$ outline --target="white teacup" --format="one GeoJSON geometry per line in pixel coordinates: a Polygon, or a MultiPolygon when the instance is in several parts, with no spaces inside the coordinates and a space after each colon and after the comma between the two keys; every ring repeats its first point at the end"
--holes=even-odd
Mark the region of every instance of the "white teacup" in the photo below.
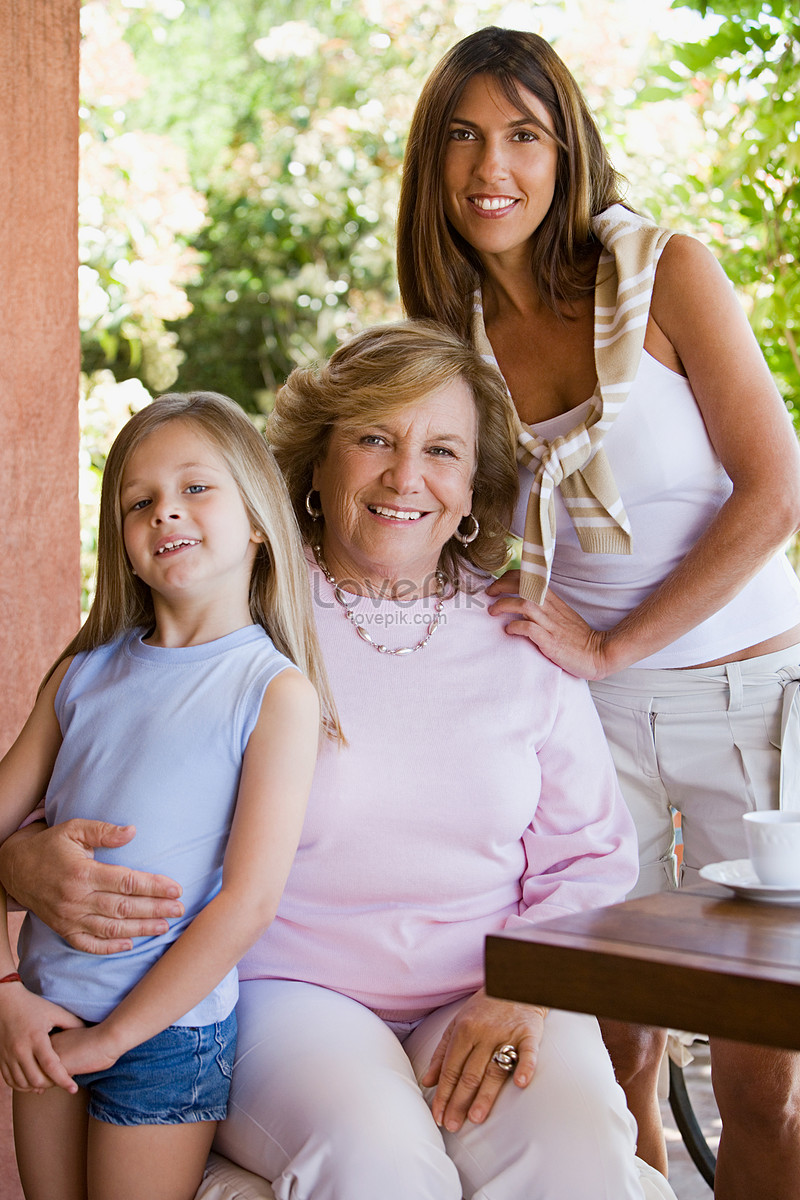
{"type": "Polygon", "coordinates": [[[800,811],[759,811],[745,814],[743,820],[749,855],[754,871],[763,884],[775,886],[800,887],[800,811]]]}

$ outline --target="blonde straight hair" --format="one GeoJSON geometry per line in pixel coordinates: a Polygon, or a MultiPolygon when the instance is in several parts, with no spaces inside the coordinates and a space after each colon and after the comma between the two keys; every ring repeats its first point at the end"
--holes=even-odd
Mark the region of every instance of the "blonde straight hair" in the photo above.
{"type": "Polygon", "coordinates": [[[133,453],[148,436],[174,420],[190,425],[220,453],[238,488],[252,528],[262,535],[250,578],[249,607],[253,622],[264,627],[277,648],[307,676],[318,692],[324,729],[328,735],[342,741],[342,733],[317,638],[306,563],[300,535],[283,478],[270,448],[240,407],[227,397],[210,391],[163,395],[130,419],[115,440],[108,455],[102,482],[98,540],[96,597],[84,625],[55,662],[47,677],[65,657],[103,645],[138,627],[154,627],[154,610],[150,588],[133,573],[125,550],[120,495],[124,472],[133,453]]]}

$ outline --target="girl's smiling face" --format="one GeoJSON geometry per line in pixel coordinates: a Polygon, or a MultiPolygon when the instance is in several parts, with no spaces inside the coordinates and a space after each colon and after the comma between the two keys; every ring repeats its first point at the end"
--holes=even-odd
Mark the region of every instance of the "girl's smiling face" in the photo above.
{"type": "Polygon", "coordinates": [[[313,487],[319,493],[324,519],[324,552],[327,564],[339,583],[349,582],[358,591],[368,582],[373,585],[405,583],[413,591],[430,590],[442,548],[471,509],[473,478],[476,464],[477,416],[473,396],[467,384],[460,378],[378,421],[354,428],[333,426],[325,456],[314,466],[313,487]]]}
{"type": "Polygon", "coordinates": [[[525,114],[513,106],[491,75],[475,75],[466,84],[451,120],[443,172],[445,216],[484,261],[496,256],[510,264],[526,254],[527,245],[549,211],[555,191],[558,150],[551,117],[542,102],[527,89],[519,84],[519,95],[529,111],[525,114]]]}
{"type": "Polygon", "coordinates": [[[253,530],[238,487],[220,451],[188,420],[173,419],[148,435],[131,454],[121,479],[120,498],[125,548],[134,571],[150,587],[154,597],[176,601],[191,597],[194,602],[229,594],[233,604],[248,596],[253,560],[262,536],[253,530]]]}

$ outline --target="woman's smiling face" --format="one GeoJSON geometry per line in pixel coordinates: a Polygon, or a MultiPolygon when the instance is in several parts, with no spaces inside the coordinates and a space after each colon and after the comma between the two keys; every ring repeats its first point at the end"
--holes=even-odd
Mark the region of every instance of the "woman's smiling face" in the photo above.
{"type": "Polygon", "coordinates": [[[558,150],[551,117],[542,102],[527,89],[519,84],[519,96],[529,112],[522,112],[512,105],[491,75],[476,75],[466,84],[452,117],[444,161],[444,208],[449,221],[484,261],[495,256],[508,260],[526,253],[527,245],[549,211],[555,191],[558,150]]]}
{"type": "Polygon", "coordinates": [[[379,587],[404,583],[409,591],[430,591],[442,548],[471,509],[473,478],[476,464],[477,416],[472,393],[463,379],[458,379],[376,422],[357,427],[334,426],[324,458],[315,465],[313,479],[324,516],[323,548],[326,562],[338,582],[352,584],[352,590],[362,590],[367,583],[379,587]]]}

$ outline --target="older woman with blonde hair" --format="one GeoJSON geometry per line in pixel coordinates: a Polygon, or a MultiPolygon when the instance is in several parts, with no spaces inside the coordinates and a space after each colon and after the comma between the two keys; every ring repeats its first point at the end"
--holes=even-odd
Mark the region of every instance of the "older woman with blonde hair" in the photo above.
{"type": "MultiPolygon", "coordinates": [[[[636,880],[635,839],[587,687],[504,630],[487,612],[486,585],[506,560],[505,533],[517,491],[513,414],[497,374],[452,333],[423,321],[364,331],[319,367],[295,370],[279,396],[267,430],[304,534],[318,634],[347,746],[322,742],[299,849],[271,929],[240,963],[239,1040],[228,1119],[218,1131],[217,1150],[273,1185],[275,1196],[330,1200],[554,1200],[635,1200],[672,1193],[634,1159],[634,1130],[593,1018],[491,999],[482,989],[484,936],[619,899],[636,880]]],[[[22,838],[47,848],[34,859],[8,854],[5,867],[27,902],[83,912],[76,924],[91,927],[94,904],[57,830],[22,838]]],[[[120,877],[97,878],[84,860],[79,869],[96,891],[118,892],[120,877]]],[[[126,879],[132,891],[158,890],[151,881],[126,879]]],[[[112,933],[141,931],[122,920],[112,933]]]]}

